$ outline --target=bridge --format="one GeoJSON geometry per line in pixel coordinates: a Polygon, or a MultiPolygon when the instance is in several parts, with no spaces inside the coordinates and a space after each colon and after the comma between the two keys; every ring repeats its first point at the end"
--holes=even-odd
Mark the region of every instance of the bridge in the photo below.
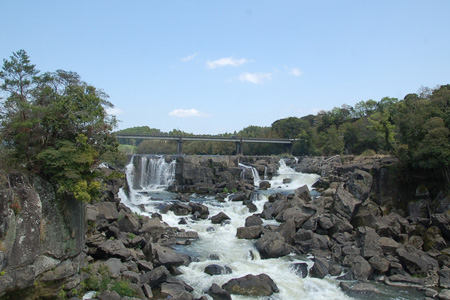
{"type": "Polygon", "coordinates": [[[236,144],[236,154],[241,155],[243,154],[243,143],[260,143],[283,144],[288,145],[290,154],[292,154],[293,144],[298,139],[277,139],[255,138],[247,138],[232,136],[234,137],[206,136],[176,136],[164,135],[160,136],[156,135],[115,135],[119,139],[124,139],[147,140],[166,140],[177,141],[177,154],[182,154],[183,150],[182,145],[183,141],[201,141],[224,142],[232,142],[236,144]]]}

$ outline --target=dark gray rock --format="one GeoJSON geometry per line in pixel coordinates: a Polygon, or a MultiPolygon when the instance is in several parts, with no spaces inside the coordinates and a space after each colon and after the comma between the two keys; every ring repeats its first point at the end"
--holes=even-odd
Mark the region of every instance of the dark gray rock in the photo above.
{"type": "Polygon", "coordinates": [[[365,297],[375,297],[380,294],[382,292],[373,285],[368,283],[358,282],[354,283],[344,282],[340,282],[340,288],[348,295],[352,297],[364,296],[365,297]]]}
{"type": "Polygon", "coordinates": [[[165,266],[160,266],[148,272],[141,275],[140,278],[140,283],[143,284],[148,284],[151,288],[158,286],[162,283],[165,282],[170,273],[169,272],[165,266]]]}
{"type": "Polygon", "coordinates": [[[389,269],[390,263],[390,261],[383,257],[377,255],[370,258],[369,261],[370,264],[377,273],[382,274],[386,273],[389,269]]]}
{"type": "Polygon", "coordinates": [[[354,279],[361,281],[367,281],[367,280],[371,274],[372,274],[373,270],[370,264],[363,257],[358,255],[353,261],[352,266],[352,270],[354,279]]]}
{"type": "Polygon", "coordinates": [[[372,175],[362,170],[357,169],[350,174],[350,178],[347,183],[348,189],[351,194],[356,198],[361,201],[365,201],[369,196],[372,187],[373,179],[372,175]]]}
{"type": "Polygon", "coordinates": [[[278,227],[277,231],[282,235],[285,240],[285,242],[291,245],[292,245],[294,241],[294,237],[296,233],[296,230],[295,221],[292,219],[289,220],[283,223],[278,227]]]}
{"type": "Polygon", "coordinates": [[[203,219],[207,219],[209,215],[209,211],[208,207],[202,204],[194,202],[190,202],[189,205],[192,209],[192,213],[194,214],[198,213],[199,215],[199,217],[197,218],[203,219]]]}
{"type": "Polygon", "coordinates": [[[361,204],[361,201],[356,198],[349,192],[344,189],[344,184],[340,184],[336,191],[335,196],[334,194],[333,201],[331,211],[332,213],[337,214],[346,220],[351,221],[354,212],[357,206],[361,204]]]}
{"type": "Polygon", "coordinates": [[[189,215],[193,211],[192,207],[188,204],[180,202],[175,202],[177,203],[173,203],[170,207],[169,210],[174,212],[175,215],[180,216],[184,216],[189,215]]]}
{"type": "Polygon", "coordinates": [[[262,225],[264,223],[259,215],[253,215],[248,217],[247,217],[245,221],[245,227],[256,226],[262,225]]]}
{"type": "Polygon", "coordinates": [[[214,300],[230,300],[232,299],[229,292],[224,290],[217,285],[218,284],[213,283],[209,290],[206,293],[212,297],[213,299],[214,300]]]}
{"type": "Polygon", "coordinates": [[[163,265],[167,267],[176,267],[187,264],[190,262],[189,256],[179,253],[170,248],[162,246],[161,245],[152,243],[151,246],[151,251],[153,259],[153,262],[156,266],[163,265]]]}
{"type": "Polygon", "coordinates": [[[304,263],[295,263],[291,265],[290,268],[292,268],[296,274],[303,278],[307,277],[308,273],[308,264],[304,263]]]}
{"type": "Polygon", "coordinates": [[[252,226],[250,227],[241,227],[237,228],[237,237],[241,239],[254,239],[258,238],[262,235],[263,229],[262,231],[262,226],[252,226]]]}
{"type": "Polygon", "coordinates": [[[244,193],[235,193],[237,194],[233,194],[229,195],[228,199],[231,201],[235,202],[239,201],[243,201],[247,199],[247,195],[244,193]]]}
{"type": "Polygon", "coordinates": [[[310,270],[310,276],[313,277],[322,279],[323,278],[328,274],[329,270],[329,264],[326,258],[322,257],[315,257],[314,260],[314,264],[312,268],[310,270]]]}
{"type": "Polygon", "coordinates": [[[130,250],[126,248],[122,242],[118,240],[108,240],[98,245],[97,251],[96,254],[98,257],[103,258],[116,257],[125,260],[129,258],[131,254],[130,255],[130,250]]]}
{"type": "Polygon", "coordinates": [[[100,217],[102,217],[111,222],[117,220],[119,215],[115,203],[109,202],[100,202],[94,204],[97,208],[100,217]]]}
{"type": "Polygon", "coordinates": [[[307,185],[304,185],[294,190],[295,197],[296,196],[301,199],[302,199],[307,202],[311,201],[311,195],[309,189],[307,185]]]}
{"type": "Polygon", "coordinates": [[[270,182],[266,181],[261,181],[259,184],[259,189],[262,190],[266,190],[270,188],[271,186],[270,182]]]}
{"type": "Polygon", "coordinates": [[[439,277],[439,287],[446,289],[450,289],[450,269],[446,268],[442,268],[438,273],[439,277]]]}
{"type": "Polygon", "coordinates": [[[374,229],[366,226],[362,226],[357,228],[356,232],[358,245],[361,249],[361,255],[366,259],[370,258],[374,256],[378,256],[382,254],[382,250],[379,244],[379,236],[374,229]]]}
{"type": "Polygon", "coordinates": [[[284,239],[279,232],[266,232],[255,244],[255,248],[259,251],[261,258],[265,259],[266,258],[277,258],[289,254],[290,250],[284,239]]]}
{"type": "Polygon", "coordinates": [[[407,249],[402,248],[396,249],[396,253],[404,267],[411,273],[409,274],[415,274],[423,276],[428,276],[429,272],[434,269],[438,270],[438,263],[435,259],[431,257],[426,253],[417,249],[411,247],[407,249]]]}
{"type": "Polygon", "coordinates": [[[225,213],[221,212],[215,215],[210,218],[212,223],[215,224],[220,224],[225,221],[230,219],[225,213]]]}
{"type": "Polygon", "coordinates": [[[221,266],[216,264],[211,264],[206,267],[204,271],[205,273],[211,275],[211,276],[216,275],[227,274],[231,274],[232,272],[232,271],[229,267],[225,266],[221,266]]]}
{"type": "Polygon", "coordinates": [[[120,231],[134,233],[134,234],[138,234],[140,227],[139,220],[136,214],[127,214],[126,215],[118,220],[118,227],[120,231]]]}
{"type": "Polygon", "coordinates": [[[171,283],[165,282],[161,284],[161,295],[168,298],[168,299],[187,300],[192,300],[194,299],[192,295],[186,291],[185,287],[183,284],[179,283],[171,283]]]}
{"type": "Polygon", "coordinates": [[[253,275],[249,275],[239,278],[232,279],[223,285],[221,288],[233,294],[253,296],[269,296],[275,293],[279,292],[278,288],[271,278],[267,274],[253,275]]]}
{"type": "Polygon", "coordinates": [[[321,235],[317,234],[310,230],[299,229],[294,236],[294,240],[295,246],[300,252],[304,254],[312,252],[316,250],[323,251],[328,251],[331,244],[328,236],[321,235]]]}

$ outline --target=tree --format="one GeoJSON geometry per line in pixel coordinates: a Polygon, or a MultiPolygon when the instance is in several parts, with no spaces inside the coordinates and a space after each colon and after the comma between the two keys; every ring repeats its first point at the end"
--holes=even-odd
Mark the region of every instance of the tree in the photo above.
{"type": "Polygon", "coordinates": [[[105,93],[82,81],[77,73],[60,70],[53,73],[46,73],[39,76],[39,72],[30,63],[25,51],[21,50],[12,55],[9,61],[5,59],[0,77],[2,81],[1,89],[9,95],[2,105],[0,134],[3,141],[2,147],[3,153],[16,168],[21,168],[25,171],[42,176],[52,182],[60,195],[70,195],[80,200],[88,201],[98,193],[99,184],[95,181],[98,175],[94,170],[101,162],[118,156],[117,141],[110,131],[115,127],[116,121],[114,117],[108,116],[104,107],[112,107],[105,93]]]}

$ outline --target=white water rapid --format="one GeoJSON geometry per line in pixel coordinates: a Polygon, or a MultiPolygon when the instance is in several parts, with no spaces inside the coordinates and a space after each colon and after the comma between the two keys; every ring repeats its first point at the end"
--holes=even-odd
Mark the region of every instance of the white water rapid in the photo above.
{"type": "MultiPolygon", "coordinates": [[[[236,239],[237,228],[244,226],[246,218],[253,214],[240,202],[227,201],[220,203],[214,199],[206,198],[191,198],[191,200],[200,202],[209,208],[211,217],[222,211],[231,218],[230,222],[224,225],[212,224],[210,220],[194,220],[185,217],[187,224],[183,225],[178,224],[181,217],[177,216],[171,211],[163,215],[163,220],[171,226],[196,231],[200,238],[188,246],[177,246],[176,250],[180,251],[195,257],[196,261],[179,268],[184,273],[178,277],[195,289],[194,296],[200,297],[215,283],[220,286],[231,279],[251,274],[257,275],[263,273],[267,274],[274,280],[280,291],[269,297],[252,297],[232,295],[233,300],[293,300],[297,299],[308,300],[340,300],[353,299],[345,295],[339,287],[339,282],[334,278],[328,276],[324,279],[320,279],[308,277],[302,278],[296,274],[292,267],[294,263],[305,262],[310,268],[314,263],[307,257],[302,257],[292,254],[285,257],[274,259],[261,259],[258,252],[253,245],[255,240],[236,239]],[[233,273],[229,274],[210,276],[204,272],[205,267],[211,264],[215,264],[230,267],[233,273]],[[211,260],[210,255],[217,255],[220,260],[211,260]]],[[[141,174],[139,180],[143,183],[140,190],[132,189],[128,198],[122,190],[120,196],[123,202],[134,211],[146,215],[157,212],[157,208],[162,202],[174,200],[174,194],[162,191],[160,183],[154,184],[143,179],[141,174]],[[140,211],[145,206],[145,212],[140,211]]],[[[289,192],[305,184],[311,189],[312,184],[318,179],[318,175],[298,173],[288,166],[281,159],[278,174],[270,180],[273,189],[260,194],[253,202],[259,210],[255,213],[260,213],[270,194],[278,192],[289,192]],[[291,183],[283,184],[284,178],[289,178],[291,183]]],[[[135,182],[136,168],[133,162],[127,167],[128,181],[135,182]]],[[[392,295],[388,297],[374,298],[357,297],[359,299],[411,299],[407,297],[396,296],[392,295]]],[[[153,172],[154,168],[147,165],[145,169],[153,172]]],[[[148,173],[147,178],[155,178],[154,174],[148,173]]],[[[164,161],[165,167],[170,168],[170,163],[164,161]]],[[[276,224],[275,220],[263,224],[276,224]]],[[[255,185],[259,183],[259,178],[255,180],[255,185]]],[[[157,163],[163,164],[163,160],[157,163]]],[[[250,168],[242,165],[243,168],[250,168]]]]}

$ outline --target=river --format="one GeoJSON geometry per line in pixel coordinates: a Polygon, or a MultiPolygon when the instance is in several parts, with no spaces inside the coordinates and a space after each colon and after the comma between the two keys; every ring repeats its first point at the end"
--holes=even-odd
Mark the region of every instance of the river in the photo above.
{"type": "MultiPolygon", "coordinates": [[[[240,202],[233,202],[229,201],[219,202],[211,197],[199,197],[192,195],[190,201],[200,202],[209,208],[211,217],[222,211],[232,219],[224,225],[212,224],[210,220],[194,220],[189,217],[183,217],[177,216],[171,211],[163,215],[163,221],[171,226],[196,231],[199,235],[199,239],[186,246],[177,246],[176,250],[191,255],[196,260],[187,266],[183,266],[179,268],[182,273],[179,277],[194,288],[194,297],[203,296],[214,282],[220,286],[231,279],[251,274],[257,275],[263,273],[267,274],[274,280],[280,291],[269,298],[265,297],[248,297],[232,295],[232,299],[239,300],[262,299],[285,300],[301,299],[303,300],[388,299],[404,300],[411,299],[422,299],[422,295],[413,290],[388,287],[382,284],[376,284],[382,293],[374,297],[359,296],[355,298],[348,297],[339,287],[339,281],[335,278],[330,276],[320,279],[310,277],[302,278],[295,271],[293,263],[307,263],[310,268],[313,264],[312,257],[291,254],[282,258],[270,259],[261,259],[258,252],[253,245],[255,241],[236,238],[237,227],[244,227],[246,217],[253,214],[240,202]],[[211,276],[204,272],[205,267],[212,264],[216,264],[229,267],[233,273],[211,276]],[[186,218],[186,224],[178,224],[181,218],[186,218]],[[211,259],[211,255],[218,256],[219,260],[211,259]]],[[[174,162],[168,163],[161,157],[149,157],[145,160],[146,168],[142,167],[138,175],[132,163],[127,166],[127,177],[131,188],[134,176],[140,176],[139,187],[132,188],[128,198],[122,190],[120,196],[123,203],[139,214],[150,215],[155,212],[159,212],[159,206],[168,201],[174,201],[175,195],[166,191],[167,186],[174,180],[174,162]]],[[[267,191],[259,191],[252,201],[258,208],[257,213],[261,212],[270,194],[279,192],[290,193],[295,189],[306,184],[310,188],[318,179],[319,175],[298,173],[288,166],[281,160],[277,175],[270,180],[272,188],[267,191]],[[282,184],[285,178],[291,178],[290,184],[282,184]]],[[[278,225],[277,221],[265,221],[264,225],[272,224],[278,225]]],[[[259,183],[259,176],[255,176],[255,186],[259,183]]],[[[242,169],[250,167],[241,165],[242,169]]]]}

